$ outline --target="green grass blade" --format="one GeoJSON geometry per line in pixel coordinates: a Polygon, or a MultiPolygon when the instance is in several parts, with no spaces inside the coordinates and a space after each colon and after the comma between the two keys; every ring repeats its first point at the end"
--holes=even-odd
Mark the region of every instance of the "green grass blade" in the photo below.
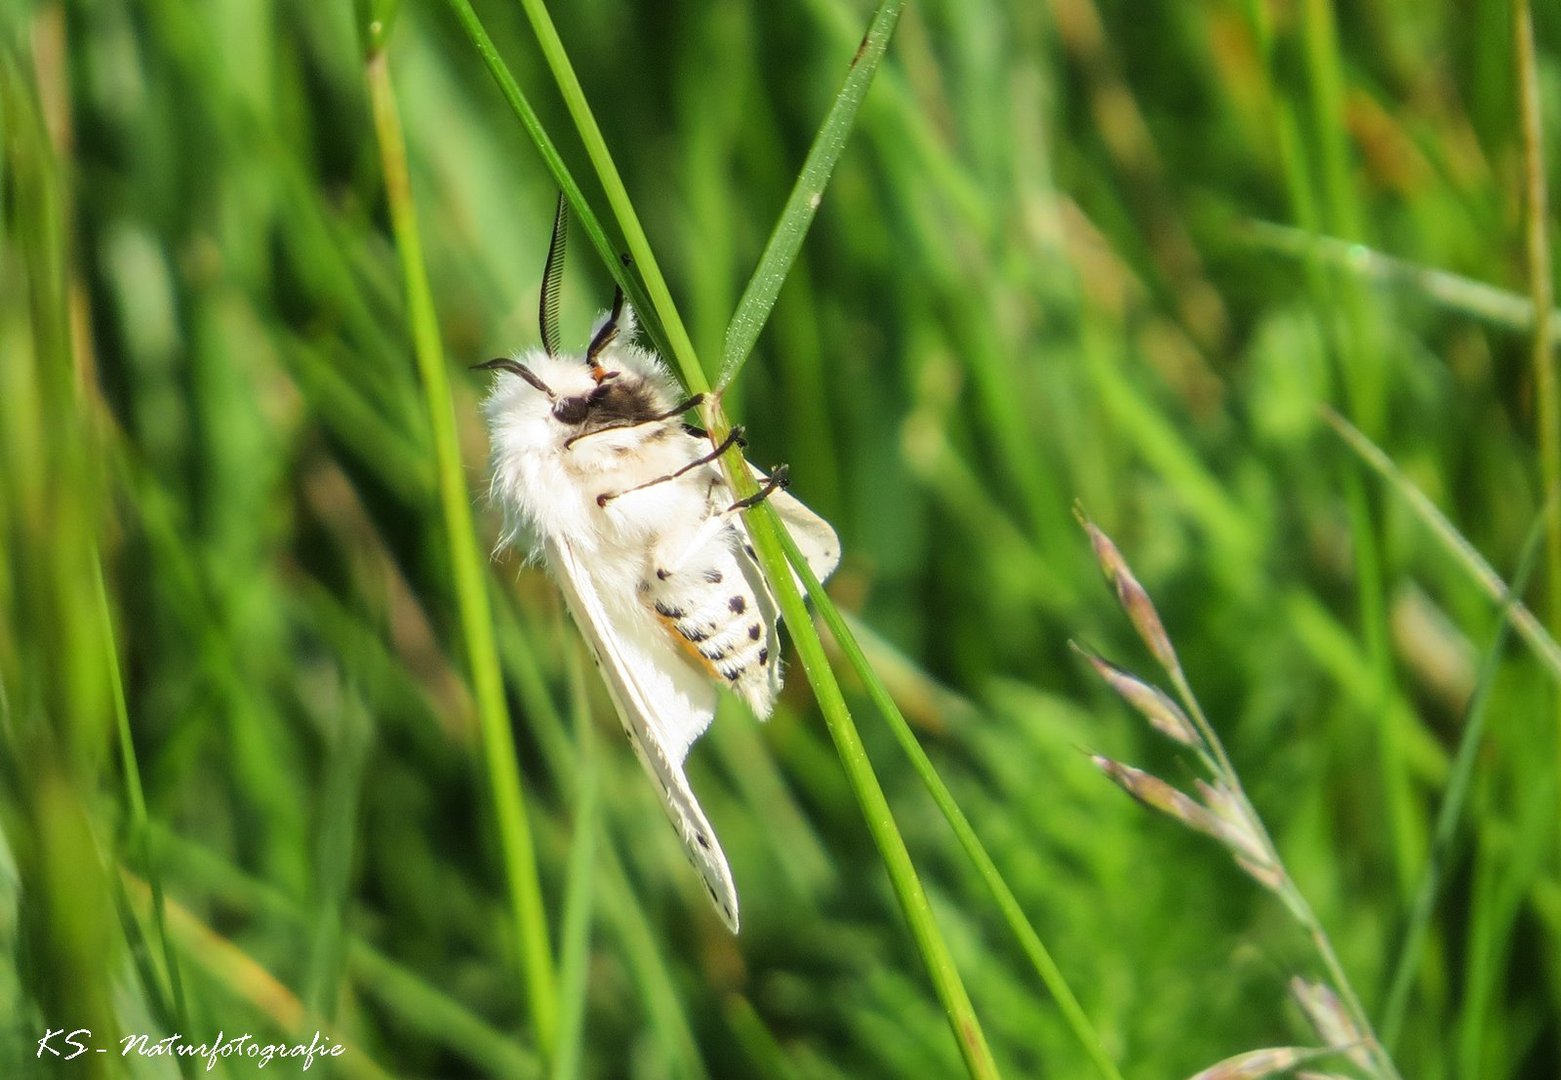
{"type": "Polygon", "coordinates": [[[971,861],[991,892],[1000,911],[1073,1032],[1101,1075],[1112,1080],[1121,1080],[1121,1074],[1105,1052],[1099,1036],[1058,967],[951,792],[947,788],[890,693],[866,657],[849,625],[813,574],[796,543],[785,529],[775,530],[787,556],[848,663],[857,674],[971,861]]]}
{"type": "MultiPolygon", "coordinates": [[[[542,0],[520,1],[594,168],[648,292],[651,312],[657,317],[666,336],[664,353],[674,361],[690,394],[709,390],[709,382],[700,364],[691,341],[618,170],[553,23],[542,0]]],[[[540,125],[534,132],[528,124],[528,133],[542,146],[540,125]]]]}
{"type": "Polygon", "coordinates": [[[853,58],[848,73],[812,143],[800,173],[771,236],[727,328],[717,386],[721,390],[730,385],[749,356],[767,320],[821,202],[825,188],[847,142],[859,108],[884,55],[904,4],[904,0],[881,0],[853,58]]]}
{"type": "Polygon", "coordinates": [[[547,168],[567,200],[577,222],[597,252],[604,265],[625,294],[638,315],[640,324],[664,356],[672,353],[659,317],[659,309],[653,305],[639,281],[625,266],[619,250],[612,242],[513,75],[504,63],[486,30],[468,0],[449,0],[451,8],[514,113],[541,156],[547,168]]]}
{"type": "MultiPolygon", "coordinates": [[[[1245,224],[1244,237],[1255,249],[1292,258],[1313,261],[1373,282],[1410,289],[1432,303],[1505,329],[1532,332],[1535,325],[1533,300],[1519,293],[1462,275],[1404,260],[1366,245],[1254,218],[1245,224]]],[[[1549,335],[1553,344],[1561,332],[1553,311],[1549,335]]]]}
{"type": "Polygon", "coordinates": [[[150,888],[152,922],[164,965],[168,988],[167,995],[173,1018],[182,1028],[189,1028],[189,1022],[180,969],[168,938],[162,877],[153,843],[139,764],[133,741],[121,670],[115,644],[117,640],[100,559],[95,564],[95,587],[106,650],[106,656],[126,798],[130,813],[131,847],[150,888]]]}
{"type": "MultiPolygon", "coordinates": [[[[1493,640],[1488,648],[1467,709],[1452,770],[1436,820],[1431,849],[1406,922],[1405,932],[1388,990],[1379,1027],[1384,1048],[1391,1054],[1401,1032],[1414,978],[1433,909],[1467,799],[1485,727],[1487,705],[1512,624],[1509,614],[1516,601],[1509,593],[1493,640]]],[[[1513,580],[1512,594],[1520,594],[1527,584],[1546,520],[1543,515],[1532,532],[1513,580]]]]}
{"type": "MultiPolygon", "coordinates": [[[[1417,488],[1379,447],[1341,416],[1325,408],[1322,415],[1351,450],[1393,487],[1491,599],[1504,606],[1506,617],[1557,681],[1561,683],[1561,648],[1539,620],[1480,554],[1424,493],[1417,488]]],[[[1557,516],[1553,494],[1546,504],[1546,517],[1557,516]]]]}
{"type": "Polygon", "coordinates": [[[470,668],[482,736],[482,747],[498,824],[519,952],[535,1036],[544,1058],[551,1057],[557,1025],[555,981],[541,888],[494,638],[484,569],[481,563],[458,441],[440,334],[423,258],[398,110],[384,51],[368,58],[367,73],[393,231],[402,271],[413,342],[434,438],[442,518],[448,541],[458,610],[470,668]]]}
{"type": "MultiPolygon", "coordinates": [[[[815,692],[855,794],[867,820],[922,957],[947,1014],[971,1076],[997,1076],[997,1070],[966,991],[933,916],[925,894],[818,638],[790,575],[767,513],[750,517],[756,550],[796,641],[803,666],[815,692]]],[[[672,345],[672,356],[691,392],[707,391],[708,383],[618,171],[544,5],[538,0],[522,0],[523,6],[616,215],[672,345]]],[[[745,467],[735,468],[726,461],[728,481],[741,498],[757,492],[757,485],[745,467]]],[[[716,401],[707,401],[703,413],[715,439],[723,438],[730,428],[716,401]]]]}
{"type": "Polygon", "coordinates": [[[564,1080],[581,1075],[586,1014],[596,876],[595,867],[596,839],[600,818],[600,771],[596,758],[579,649],[570,650],[569,680],[574,693],[578,784],[574,795],[575,814],[560,932],[560,986],[561,1002],[558,1047],[551,1072],[555,1080],[564,1080]]]}
{"type": "Polygon", "coordinates": [[[338,676],[346,683],[323,745],[320,801],[316,819],[314,914],[301,996],[311,1010],[334,1024],[337,1020],[337,1004],[346,961],[345,941],[356,857],[360,852],[357,814],[362,801],[365,772],[373,740],[372,722],[355,683],[361,685],[356,669],[338,676]]]}
{"type": "MultiPolygon", "coordinates": [[[[1550,249],[1547,180],[1534,23],[1529,0],[1514,0],[1512,11],[1523,168],[1524,235],[1527,278],[1535,319],[1530,349],[1537,409],[1539,464],[1545,500],[1553,499],[1561,489],[1561,398],[1550,326],[1554,291],[1554,269],[1550,249]]],[[[1561,515],[1549,514],[1545,516],[1546,623],[1553,636],[1561,634],[1561,515]]],[[[1561,736],[1561,696],[1550,702],[1558,732],[1561,736]]],[[[1561,738],[1557,739],[1556,775],[1561,778],[1561,738]]]]}
{"type": "MultiPolygon", "coordinates": [[[[1531,361],[1534,373],[1540,466],[1547,498],[1561,489],[1561,399],[1550,332],[1553,298],[1553,269],[1549,246],[1548,199],[1542,138],[1542,122],[1532,14],[1528,0],[1516,0],[1512,7],[1515,73],[1517,78],[1522,152],[1525,256],[1531,303],[1534,314],[1531,361]]],[[[1561,516],[1552,516],[1546,528],[1547,623],[1554,634],[1561,625],[1561,516]]]]}
{"type": "Polygon", "coordinates": [[[753,1063],[762,1063],[759,1074],[771,1080],[803,1080],[804,1075],[787,1055],[787,1050],[766,1026],[764,1019],[748,998],[740,994],[733,994],[726,1001],[724,1011],[727,1024],[734,1032],[753,1063]]]}
{"type": "MultiPolygon", "coordinates": [[[[767,575],[855,795],[865,817],[925,965],[943,1006],[968,1071],[972,1077],[995,1077],[999,1074],[966,990],[936,922],[925,893],[824,650],[793,578],[787,570],[782,537],[784,529],[771,507],[761,504],[747,519],[754,546],[767,575]]],[[[755,486],[750,474],[747,485],[755,486]]]]}
{"type": "MultiPolygon", "coordinates": [[[[0,331],[6,339],[0,409],[0,674],[9,684],[0,694],[0,808],[18,900],[0,915],[0,953],[20,964],[0,963],[0,979],[14,970],[25,990],[0,1009],[9,1018],[29,1008],[81,1017],[72,1024],[112,1026],[118,1016],[117,966],[127,943],[151,1011],[161,1020],[171,1012],[139,927],[107,873],[109,856],[95,810],[123,685],[101,585],[99,534],[105,516],[102,479],[90,420],[98,399],[84,392],[78,364],[81,353],[70,304],[78,279],[72,233],[74,176],[56,125],[60,114],[48,63],[35,42],[0,33],[0,311],[0,331]]],[[[108,1076],[110,1069],[83,1061],[87,1075],[108,1076]]],[[[0,1057],[12,1040],[0,1024],[0,1057]]]]}

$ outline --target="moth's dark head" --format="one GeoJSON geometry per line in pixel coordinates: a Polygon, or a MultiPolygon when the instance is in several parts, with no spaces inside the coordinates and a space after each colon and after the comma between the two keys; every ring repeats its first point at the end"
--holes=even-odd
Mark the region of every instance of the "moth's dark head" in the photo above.
{"type": "Polygon", "coordinates": [[[653,388],[645,378],[637,374],[608,371],[589,393],[561,398],[555,403],[552,411],[555,419],[567,425],[597,427],[637,424],[657,418],[664,411],[653,388]]]}

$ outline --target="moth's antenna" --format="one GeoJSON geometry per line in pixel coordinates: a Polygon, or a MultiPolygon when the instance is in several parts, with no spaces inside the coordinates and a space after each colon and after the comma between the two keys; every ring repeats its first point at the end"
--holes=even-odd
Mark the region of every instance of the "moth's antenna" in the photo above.
{"type": "MultiPolygon", "coordinates": [[[[621,287],[615,287],[615,293],[609,316],[592,340],[587,350],[586,361],[593,369],[594,375],[600,367],[598,356],[618,335],[618,324],[622,315],[625,299],[621,287]]],[[[602,381],[602,376],[597,375],[598,382],[602,381]]]]}
{"type": "Polygon", "coordinates": [[[559,322],[560,293],[567,236],[567,204],[564,194],[560,191],[541,285],[539,319],[542,344],[549,357],[557,357],[561,348],[559,322]]]}
{"type": "Polygon", "coordinates": [[[557,395],[529,368],[512,358],[501,357],[471,366],[473,370],[498,370],[515,374],[543,393],[551,400],[556,400],[557,395]]]}

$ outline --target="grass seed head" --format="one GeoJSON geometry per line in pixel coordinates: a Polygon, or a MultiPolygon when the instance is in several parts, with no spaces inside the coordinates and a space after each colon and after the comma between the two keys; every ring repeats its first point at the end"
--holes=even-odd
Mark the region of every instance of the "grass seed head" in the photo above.
{"type": "Polygon", "coordinates": [[[1240,868],[1266,889],[1277,894],[1282,892],[1285,881],[1285,875],[1281,869],[1268,860],[1254,860],[1233,851],[1233,858],[1240,868]]]}
{"type": "Polygon", "coordinates": [[[1269,1076],[1292,1069],[1315,1052],[1307,1049],[1292,1047],[1278,1047],[1249,1051],[1226,1059],[1196,1074],[1191,1080],[1246,1080],[1269,1076]]]}
{"type": "Polygon", "coordinates": [[[1198,779],[1195,785],[1202,800],[1220,823],[1219,835],[1240,861],[1262,867],[1275,867],[1277,861],[1246,805],[1222,781],[1211,784],[1198,779]]]}
{"type": "Polygon", "coordinates": [[[1157,731],[1183,745],[1198,748],[1204,744],[1182,709],[1165,693],[1075,643],[1071,643],[1073,648],[1088,661],[1104,681],[1128,704],[1140,713],[1157,731]]]}
{"type": "Polygon", "coordinates": [[[1148,807],[1169,815],[1196,831],[1219,837],[1220,822],[1212,813],[1195,800],[1161,779],[1144,771],[1099,755],[1092,755],[1092,762],[1114,782],[1136,800],[1148,807]]]}
{"type": "Polygon", "coordinates": [[[1136,578],[1112,540],[1082,513],[1077,507],[1075,514],[1089,537],[1095,556],[1105,576],[1116,592],[1119,602],[1148,648],[1165,670],[1175,676],[1181,676],[1180,664],[1167,632],[1150,597],[1136,578]]]}
{"type": "Polygon", "coordinates": [[[1370,1072],[1372,1063],[1360,1030],[1351,1019],[1335,991],[1325,983],[1306,980],[1298,976],[1290,981],[1291,993],[1322,1041],[1332,1048],[1346,1051],[1350,1061],[1370,1072]]]}

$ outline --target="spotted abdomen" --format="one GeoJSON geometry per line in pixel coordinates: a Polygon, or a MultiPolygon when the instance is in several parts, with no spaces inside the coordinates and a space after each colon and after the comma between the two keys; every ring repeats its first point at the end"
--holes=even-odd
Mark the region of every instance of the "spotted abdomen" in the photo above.
{"type": "Polygon", "coordinates": [[[781,683],[773,604],[756,574],[745,573],[739,557],[726,543],[718,542],[681,567],[650,566],[640,586],[640,595],[686,656],[707,674],[744,698],[761,719],[771,712],[781,683]]]}

